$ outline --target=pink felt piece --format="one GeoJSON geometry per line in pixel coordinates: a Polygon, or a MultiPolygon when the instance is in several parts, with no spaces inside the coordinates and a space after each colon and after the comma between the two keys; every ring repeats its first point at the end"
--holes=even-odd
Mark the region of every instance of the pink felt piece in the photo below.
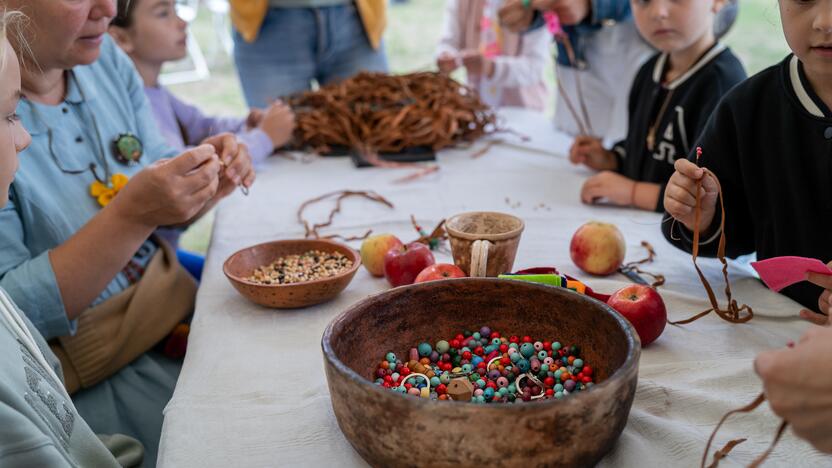
{"type": "Polygon", "coordinates": [[[771,289],[778,292],[784,288],[794,284],[805,280],[807,273],[812,272],[827,275],[832,275],[832,270],[819,260],[801,257],[789,256],[782,256],[751,263],[751,265],[758,273],[763,282],[771,289]]]}

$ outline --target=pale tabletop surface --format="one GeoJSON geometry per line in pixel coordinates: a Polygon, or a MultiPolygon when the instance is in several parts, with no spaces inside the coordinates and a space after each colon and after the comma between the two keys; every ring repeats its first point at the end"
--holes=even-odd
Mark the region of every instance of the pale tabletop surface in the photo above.
{"type": "MultiPolygon", "coordinates": [[[[590,207],[579,203],[579,189],[591,171],[572,166],[565,157],[570,140],[555,131],[543,115],[518,109],[501,112],[508,126],[533,137],[529,142],[510,135],[478,159],[470,156],[484,145],[439,153],[440,171],[411,183],[393,183],[409,170],[355,169],[349,158],[273,157],[264,165],[248,198],[237,193],[219,206],[190,335],[188,352],[173,398],[167,407],[159,455],[159,467],[367,466],[340,432],[330,403],[320,347],[321,333],[332,318],[358,300],[388,288],[384,279],[374,279],[362,268],[346,291],[331,302],[302,310],[271,310],[252,304],[237,294],[222,273],[222,262],[236,250],[264,241],[303,237],[304,230],[295,217],[302,201],[339,189],[374,190],[396,204],[393,210],[362,199],[348,199],[332,227],[322,232],[355,235],[372,228],[376,233],[391,232],[407,242],[418,237],[409,223],[412,213],[427,230],[446,217],[469,210],[503,211],[522,217],[526,224],[514,269],[550,265],[584,280],[597,291],[610,292],[629,284],[622,275],[596,279],[580,273],[569,258],[568,245],[573,232],[586,221],[595,219],[616,223],[627,239],[628,260],[644,257],[640,242],[648,239],[657,250],[657,260],[649,269],[666,274],[668,284],[660,289],[672,320],[680,320],[709,307],[688,255],[667,244],[660,233],[660,214],[608,207],[590,207]]],[[[799,305],[765,288],[742,264],[730,265],[735,298],[754,307],[756,317],[746,325],[732,325],[713,315],[681,328],[669,326],[659,340],[641,352],[638,389],[627,426],[612,452],[601,463],[602,467],[698,466],[705,443],[721,414],[751,402],[763,387],[751,368],[755,354],[799,338],[808,325],[796,318],[799,305]]],[[[719,448],[731,438],[748,437],[721,466],[744,466],[768,446],[780,422],[765,405],[750,415],[738,416],[726,425],[717,439],[719,448]]],[[[768,462],[770,466],[832,466],[832,457],[824,457],[788,431],[768,462]]],[[[700,263],[717,291],[723,290],[718,262],[706,258],[700,263]]],[[[325,203],[308,210],[310,220],[323,220],[333,205],[325,203]]],[[[439,254],[437,261],[450,261],[450,256],[439,254]]]]}

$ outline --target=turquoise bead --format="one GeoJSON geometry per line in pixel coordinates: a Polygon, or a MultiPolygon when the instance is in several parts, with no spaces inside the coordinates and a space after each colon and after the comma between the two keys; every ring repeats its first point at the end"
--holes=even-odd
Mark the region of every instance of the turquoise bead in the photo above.
{"type": "Polygon", "coordinates": [[[439,385],[441,382],[439,377],[438,377],[435,376],[430,379],[431,387],[435,387],[439,385]]]}
{"type": "Polygon", "coordinates": [[[510,383],[507,388],[509,394],[515,394],[516,392],[516,387],[514,383],[510,383]]]}
{"type": "Polygon", "coordinates": [[[443,384],[448,385],[450,382],[450,375],[448,371],[444,372],[440,375],[440,383],[443,384]]]}
{"type": "Polygon", "coordinates": [[[476,332],[472,334],[473,339],[478,340],[480,340],[482,337],[480,333],[478,332],[476,332]]]}
{"type": "Polygon", "coordinates": [[[542,373],[547,373],[549,370],[549,366],[545,364],[542,364],[540,369],[542,373]]]}
{"type": "Polygon", "coordinates": [[[501,345],[501,341],[499,338],[495,338],[491,340],[492,345],[495,346],[499,347],[500,343],[501,345]]]}
{"type": "Polygon", "coordinates": [[[561,375],[562,375],[562,371],[561,370],[557,370],[556,372],[555,370],[554,376],[556,379],[560,379],[561,375]]]}
{"type": "Polygon", "coordinates": [[[485,380],[481,379],[479,379],[476,381],[476,385],[480,388],[485,388],[486,384],[485,380]]]}
{"type": "Polygon", "coordinates": [[[436,343],[436,351],[441,354],[447,353],[449,351],[450,347],[449,343],[444,340],[442,340],[436,343]]]}
{"type": "Polygon", "coordinates": [[[538,359],[542,360],[541,361],[548,357],[548,353],[545,351],[539,351],[537,354],[538,359]]]}
{"type": "Polygon", "coordinates": [[[515,363],[515,364],[523,358],[521,354],[519,353],[514,353],[510,355],[510,358],[511,362],[515,363]]]}
{"type": "Polygon", "coordinates": [[[554,390],[557,394],[557,392],[562,392],[564,387],[563,386],[562,384],[557,384],[554,386],[554,390]]]}
{"type": "Polygon", "coordinates": [[[530,358],[535,352],[533,344],[529,343],[523,343],[520,347],[520,351],[522,355],[526,358],[530,358]]]}
{"type": "Polygon", "coordinates": [[[461,367],[462,371],[466,373],[468,373],[472,372],[473,368],[473,366],[469,363],[467,364],[463,364],[461,367]]]}
{"type": "Polygon", "coordinates": [[[519,350],[519,345],[516,343],[511,343],[510,345],[509,343],[509,348],[513,348],[514,349],[519,350]]]}
{"type": "Polygon", "coordinates": [[[564,397],[564,393],[560,392],[556,392],[555,394],[555,398],[560,399],[562,399],[564,397]]]}
{"type": "Polygon", "coordinates": [[[433,350],[430,344],[426,342],[425,342],[418,344],[418,352],[421,357],[427,357],[431,354],[433,350]]]}
{"type": "Polygon", "coordinates": [[[489,400],[493,398],[494,396],[494,389],[492,388],[486,388],[484,391],[484,395],[487,400],[489,400]]]}
{"type": "Polygon", "coordinates": [[[577,369],[579,369],[583,367],[583,363],[582,359],[575,359],[573,363],[573,366],[577,369]]]}
{"type": "Polygon", "coordinates": [[[399,379],[400,375],[399,373],[395,372],[392,375],[391,373],[391,378],[395,381],[397,381],[399,379]]]}
{"type": "Polygon", "coordinates": [[[396,357],[394,353],[390,352],[388,352],[385,357],[385,358],[388,362],[392,362],[395,363],[397,358],[396,357]]]}
{"type": "Polygon", "coordinates": [[[507,387],[503,387],[498,390],[498,394],[502,397],[506,396],[509,392],[507,387]]]}
{"type": "Polygon", "coordinates": [[[471,339],[467,344],[469,348],[476,348],[479,344],[477,340],[471,339]]]}
{"type": "Polygon", "coordinates": [[[530,364],[528,360],[522,359],[521,359],[517,364],[518,369],[522,372],[526,372],[530,369],[530,364]]]}
{"type": "Polygon", "coordinates": [[[561,349],[562,347],[561,343],[557,342],[553,342],[552,345],[552,349],[555,351],[557,351],[561,349]]]}
{"type": "Polygon", "coordinates": [[[476,397],[478,403],[482,404],[485,403],[485,398],[481,395],[480,395],[476,397]]]}

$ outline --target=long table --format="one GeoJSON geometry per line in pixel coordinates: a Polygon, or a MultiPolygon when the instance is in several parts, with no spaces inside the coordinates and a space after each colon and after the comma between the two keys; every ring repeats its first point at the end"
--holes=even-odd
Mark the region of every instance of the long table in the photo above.
{"type": "MultiPolygon", "coordinates": [[[[658,256],[649,269],[666,274],[667,284],[660,289],[672,320],[679,320],[709,307],[689,255],[672,247],[661,237],[660,214],[612,207],[591,207],[579,203],[580,186],[592,172],[570,164],[565,156],[570,140],[556,131],[542,114],[509,108],[500,114],[507,126],[531,137],[528,141],[507,133],[481,157],[474,157],[483,142],[464,149],[442,151],[438,157],[440,171],[413,182],[395,183],[409,170],[355,169],[348,158],[272,157],[261,170],[249,197],[235,194],[219,206],[192,325],[187,356],[172,401],[167,405],[158,463],[168,467],[367,466],[339,430],[331,405],[322,363],[320,338],[328,322],[352,303],[389,287],[383,279],[372,278],[362,267],[349,287],[332,302],[300,310],[272,310],[257,306],[237,294],[222,273],[222,263],[236,250],[264,241],[302,237],[304,232],[295,215],[299,205],[306,200],[339,189],[374,190],[395,204],[394,210],[362,199],[348,199],[332,227],[321,232],[354,235],[372,229],[377,233],[390,232],[407,241],[418,237],[411,226],[411,213],[427,229],[444,217],[470,210],[504,211],[520,216],[527,223],[514,267],[551,266],[583,279],[596,290],[611,292],[629,283],[622,275],[596,279],[581,273],[569,259],[568,245],[573,232],[586,221],[596,219],[617,224],[627,238],[628,260],[643,258],[642,239],[652,243],[658,256]]],[[[713,315],[683,327],[668,326],[658,341],[642,351],[637,392],[627,426],[612,452],[601,462],[601,467],[698,466],[707,437],[723,413],[751,402],[762,388],[753,370],[753,359],[759,351],[780,347],[799,338],[808,325],[797,318],[798,304],[765,288],[741,262],[729,265],[736,298],[753,306],[756,318],[744,325],[732,325],[713,315]]],[[[731,420],[716,440],[716,447],[741,436],[750,439],[736,447],[723,466],[744,466],[768,446],[779,422],[767,407],[731,420]]],[[[832,465],[832,458],[820,454],[788,432],[770,459],[770,465],[809,466],[832,465]]],[[[716,260],[704,259],[700,263],[716,290],[722,291],[720,266],[716,260]]],[[[323,220],[333,205],[321,204],[308,209],[308,219],[323,220]]],[[[439,253],[437,261],[450,261],[449,255],[439,253]]]]}

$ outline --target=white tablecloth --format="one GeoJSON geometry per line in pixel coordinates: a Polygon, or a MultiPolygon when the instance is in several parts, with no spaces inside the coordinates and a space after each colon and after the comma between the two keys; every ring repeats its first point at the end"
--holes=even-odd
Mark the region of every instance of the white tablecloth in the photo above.
{"type": "MultiPolygon", "coordinates": [[[[628,284],[624,277],[594,278],[581,274],[569,259],[568,246],[572,233],[584,222],[595,219],[616,223],[626,236],[629,260],[643,257],[640,241],[649,239],[659,255],[650,269],[666,274],[668,283],[660,290],[674,321],[708,308],[689,256],[666,243],[660,232],[660,214],[606,207],[588,207],[579,203],[578,190],[590,171],[570,165],[564,155],[570,141],[555,132],[543,115],[517,110],[503,112],[509,126],[534,137],[524,144],[511,135],[504,138],[516,144],[495,146],[479,159],[470,156],[481,144],[465,150],[444,151],[439,155],[440,172],[411,183],[393,184],[407,170],[355,169],[347,158],[322,158],[303,161],[272,157],[260,173],[249,198],[234,194],[218,210],[191,331],[188,353],[173,398],[167,407],[158,464],[167,467],[366,466],[339,430],[329,400],[320,347],[321,334],[329,321],[348,306],[388,287],[384,279],[373,279],[362,267],[347,290],[332,302],[303,310],[271,310],[254,305],[238,295],[222,274],[222,264],[229,255],[246,246],[270,240],[302,237],[303,230],[296,220],[296,210],[304,200],[338,189],[375,190],[396,204],[393,210],[362,199],[348,199],[329,232],[359,234],[371,227],[376,233],[391,232],[406,241],[417,238],[408,220],[412,213],[427,230],[441,219],[466,210],[492,210],[513,213],[527,221],[515,267],[552,266],[583,279],[598,291],[611,292],[628,284]]],[[[668,326],[660,339],[642,352],[638,388],[629,421],[615,449],[603,460],[602,466],[698,466],[706,439],[722,413],[751,402],[762,387],[752,368],[753,357],[762,350],[780,347],[798,338],[808,326],[797,318],[798,304],[766,289],[742,267],[731,265],[735,297],[754,306],[756,317],[746,325],[732,325],[713,315],[683,327],[668,326]]],[[[751,414],[737,417],[725,427],[715,443],[718,447],[735,437],[750,437],[723,462],[725,467],[746,464],[768,446],[779,422],[766,406],[751,414]]],[[[819,454],[788,432],[769,461],[771,465],[815,466],[832,464],[832,459],[819,454]]],[[[717,261],[705,259],[701,263],[718,292],[723,289],[717,261]]],[[[332,206],[324,204],[309,210],[308,218],[322,220],[332,206]]]]}

